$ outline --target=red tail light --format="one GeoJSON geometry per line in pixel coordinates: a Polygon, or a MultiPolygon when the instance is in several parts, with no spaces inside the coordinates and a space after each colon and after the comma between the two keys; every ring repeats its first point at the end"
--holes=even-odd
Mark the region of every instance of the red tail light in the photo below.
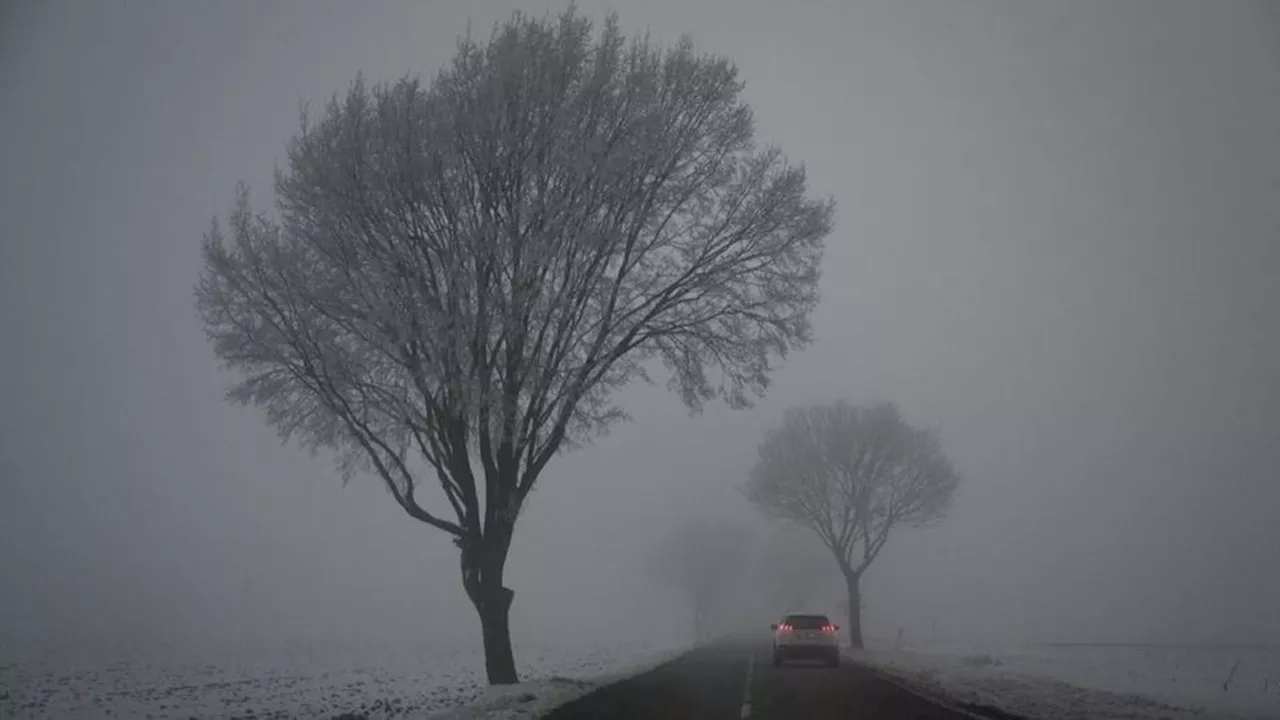
{"type": "Polygon", "coordinates": [[[788,624],[784,623],[779,626],[780,631],[781,630],[788,631],[792,630],[792,626],[788,624]]]}
{"type": "Polygon", "coordinates": [[[822,630],[827,633],[834,633],[835,629],[833,625],[829,624],[823,626],[822,630]]]}

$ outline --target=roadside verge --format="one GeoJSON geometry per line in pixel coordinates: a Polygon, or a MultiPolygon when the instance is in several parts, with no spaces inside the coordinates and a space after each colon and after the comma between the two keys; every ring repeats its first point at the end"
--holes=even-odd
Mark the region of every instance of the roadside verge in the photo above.
{"type": "Polygon", "coordinates": [[[580,677],[556,676],[531,680],[508,686],[493,686],[486,688],[476,700],[462,707],[420,716],[418,720],[509,720],[540,717],[599,688],[647,673],[688,653],[694,646],[686,646],[647,655],[621,668],[600,674],[580,677]]]}

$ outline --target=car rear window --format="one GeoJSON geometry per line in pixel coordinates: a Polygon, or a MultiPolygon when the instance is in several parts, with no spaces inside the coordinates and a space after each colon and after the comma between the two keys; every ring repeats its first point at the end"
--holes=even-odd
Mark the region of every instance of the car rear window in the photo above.
{"type": "Polygon", "coordinates": [[[795,629],[804,630],[819,630],[829,623],[828,618],[823,615],[792,615],[787,618],[786,623],[795,629]]]}

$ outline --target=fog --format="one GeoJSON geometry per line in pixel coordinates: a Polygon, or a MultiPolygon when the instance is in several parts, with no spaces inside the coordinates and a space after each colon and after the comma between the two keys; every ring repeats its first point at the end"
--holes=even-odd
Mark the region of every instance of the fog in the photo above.
{"type": "MultiPolygon", "coordinates": [[[[645,558],[664,533],[693,517],[723,517],[764,528],[737,489],[754,461],[756,443],[791,405],[835,399],[896,401],[911,422],[936,428],[965,479],[949,518],[931,529],[897,531],[866,577],[866,624],[871,636],[932,628],[956,638],[1029,641],[1280,642],[1280,267],[1280,12],[1267,2],[754,3],[621,0],[578,3],[592,17],[616,8],[624,30],[672,43],[687,30],[702,49],[731,56],[739,65],[760,138],[807,165],[811,190],[837,200],[836,228],[828,240],[814,344],[782,367],[767,397],[747,412],[714,405],[693,418],[661,385],[625,391],[632,419],[592,445],[553,461],[520,520],[509,566],[515,640],[598,634],[683,632],[682,597],[644,572],[645,558]]],[[[308,3],[7,3],[0,19],[0,573],[0,636],[6,643],[136,648],[480,638],[477,619],[460,586],[456,550],[445,535],[409,518],[371,477],[343,485],[329,458],[281,444],[259,411],[223,402],[227,384],[191,305],[202,231],[230,208],[237,179],[264,201],[304,100],[322,101],[362,72],[371,80],[432,73],[451,57],[459,32],[484,33],[517,6],[541,13],[562,3],[308,3]]]]}

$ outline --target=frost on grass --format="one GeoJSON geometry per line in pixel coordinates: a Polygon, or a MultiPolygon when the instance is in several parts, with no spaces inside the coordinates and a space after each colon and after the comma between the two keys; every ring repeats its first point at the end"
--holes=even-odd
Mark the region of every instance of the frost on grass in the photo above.
{"type": "Polygon", "coordinates": [[[595,689],[647,671],[674,658],[683,652],[684,648],[648,652],[621,663],[594,663],[594,673],[589,671],[578,677],[553,676],[524,682],[513,686],[490,686],[469,703],[453,710],[430,715],[424,720],[513,720],[517,718],[535,718],[588,693],[595,689]]]}
{"type": "Polygon", "coordinates": [[[206,657],[198,659],[126,658],[92,662],[58,658],[0,663],[0,716],[40,719],[116,718],[253,718],[257,720],[293,718],[376,720],[435,717],[472,718],[512,717],[565,702],[603,682],[667,658],[677,650],[659,645],[632,645],[591,648],[528,648],[531,661],[520,666],[530,682],[496,688],[486,686],[480,649],[467,645],[446,648],[437,645],[412,651],[377,649],[366,652],[313,654],[243,654],[236,657],[206,657]]]}
{"type": "Polygon", "coordinates": [[[869,650],[856,653],[854,657],[918,689],[973,709],[996,709],[1026,718],[1050,720],[1174,720],[1216,718],[1223,720],[1280,718],[1280,689],[1273,678],[1280,676],[1280,648],[1109,646],[1057,646],[1041,645],[1002,648],[938,647],[908,651],[869,650]],[[1223,686],[1238,658],[1239,667],[1229,686],[1223,686]]]}

